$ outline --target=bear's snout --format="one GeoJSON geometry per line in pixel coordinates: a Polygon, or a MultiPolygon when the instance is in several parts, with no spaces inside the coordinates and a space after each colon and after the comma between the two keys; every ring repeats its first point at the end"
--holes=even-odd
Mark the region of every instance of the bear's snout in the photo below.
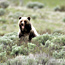
{"type": "Polygon", "coordinates": [[[24,21],[20,24],[23,26],[25,24],[24,21]]]}
{"type": "Polygon", "coordinates": [[[21,23],[22,26],[25,24],[21,23]]]}

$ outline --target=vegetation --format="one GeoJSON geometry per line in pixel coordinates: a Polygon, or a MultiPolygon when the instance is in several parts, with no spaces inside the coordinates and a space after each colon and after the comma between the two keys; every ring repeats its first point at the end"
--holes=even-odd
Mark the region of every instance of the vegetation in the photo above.
{"type": "Polygon", "coordinates": [[[0,8],[0,16],[4,15],[5,14],[5,10],[2,8],[0,8]]]}
{"type": "Polygon", "coordinates": [[[59,12],[65,11],[65,6],[57,6],[57,8],[56,6],[54,10],[57,11],[61,11],[59,12]]]}
{"type": "Polygon", "coordinates": [[[4,0],[1,2],[0,3],[3,3],[0,6],[0,65],[65,65],[65,27],[64,29],[65,25],[65,12],[64,14],[65,9],[65,5],[61,5],[64,3],[64,0],[62,0],[62,2],[58,0],[53,0],[55,1],[49,0],[31,0],[31,3],[30,0],[18,0],[15,2],[14,2],[15,0],[8,0],[5,2],[4,0]],[[31,22],[37,31],[40,35],[41,36],[35,37],[34,37],[30,43],[28,40],[28,36],[24,37],[23,36],[20,40],[18,37],[18,29],[19,31],[18,22],[18,18],[21,16],[26,16],[26,17],[30,16],[31,18],[31,22]],[[23,1],[23,6],[21,5],[22,3],[23,1]]]}
{"type": "Polygon", "coordinates": [[[44,6],[44,4],[37,2],[29,2],[27,5],[28,8],[43,8],[44,6]]]}
{"type": "Polygon", "coordinates": [[[4,2],[0,2],[0,7],[3,8],[7,8],[9,5],[8,1],[2,1],[4,2]]]}

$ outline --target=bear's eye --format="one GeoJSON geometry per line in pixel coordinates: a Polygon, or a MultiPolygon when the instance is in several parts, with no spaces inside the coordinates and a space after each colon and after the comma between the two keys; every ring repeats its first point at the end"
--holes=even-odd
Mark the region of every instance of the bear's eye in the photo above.
{"type": "Polygon", "coordinates": [[[23,21],[26,23],[28,21],[23,21]]]}
{"type": "Polygon", "coordinates": [[[21,20],[20,22],[22,22],[21,20]]]}

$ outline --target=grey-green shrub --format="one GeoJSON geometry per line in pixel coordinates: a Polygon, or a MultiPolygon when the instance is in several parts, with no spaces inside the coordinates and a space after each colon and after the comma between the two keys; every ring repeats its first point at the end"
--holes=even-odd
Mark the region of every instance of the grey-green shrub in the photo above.
{"type": "Polygon", "coordinates": [[[2,27],[3,30],[6,30],[7,26],[5,23],[2,27]]]}
{"type": "Polygon", "coordinates": [[[0,54],[3,50],[4,45],[2,43],[0,46],[0,54]]]}
{"type": "Polygon", "coordinates": [[[1,8],[0,9],[0,16],[4,15],[5,13],[5,9],[1,8]]]}
{"type": "Polygon", "coordinates": [[[0,7],[3,8],[7,8],[9,5],[10,4],[6,1],[2,1],[1,3],[0,1],[0,7]]]}
{"type": "Polygon", "coordinates": [[[35,50],[33,49],[37,46],[36,45],[32,43],[28,43],[28,47],[29,51],[35,50]]]}
{"type": "Polygon", "coordinates": [[[0,65],[7,65],[7,63],[0,63],[0,65]]]}
{"type": "Polygon", "coordinates": [[[63,19],[63,22],[65,22],[65,16],[63,19]]]}
{"type": "Polygon", "coordinates": [[[35,8],[35,7],[39,8],[43,8],[44,6],[44,4],[43,3],[35,2],[29,2],[28,4],[27,2],[27,7],[30,8],[35,8]]]}
{"type": "Polygon", "coordinates": [[[55,37],[54,36],[49,34],[45,34],[41,35],[32,39],[33,43],[43,43],[41,44],[45,45],[45,43],[48,39],[50,41],[51,40],[55,37]]]}
{"type": "Polygon", "coordinates": [[[33,14],[32,13],[32,17],[31,15],[32,19],[36,19],[37,17],[37,15],[33,14]]]}
{"type": "Polygon", "coordinates": [[[51,62],[50,60],[49,65],[65,65],[65,60],[63,59],[51,59],[51,62]]]}
{"type": "Polygon", "coordinates": [[[57,50],[61,48],[60,46],[55,44],[52,42],[48,40],[45,42],[45,47],[48,47],[49,50],[57,50]]]}
{"type": "Polygon", "coordinates": [[[0,43],[4,43],[2,44],[7,45],[13,42],[12,41],[11,39],[7,39],[9,38],[5,36],[0,38],[0,43]],[[3,41],[3,39],[4,39],[4,40],[3,41]]]}
{"type": "Polygon", "coordinates": [[[36,65],[40,64],[38,65],[42,64],[40,65],[46,64],[47,60],[48,62],[48,58],[47,58],[42,54],[38,54],[32,55],[34,54],[30,54],[27,56],[22,56],[24,55],[20,56],[20,55],[15,58],[8,61],[8,63],[12,64],[13,63],[16,65],[16,62],[18,65],[18,63],[22,65],[36,65]],[[11,62],[12,61],[14,62],[11,62]]]}
{"type": "Polygon", "coordinates": [[[0,43],[2,44],[3,43],[5,45],[11,45],[15,43],[13,42],[17,42],[19,39],[17,36],[17,32],[11,32],[13,33],[9,33],[1,37],[0,38],[0,43]],[[4,39],[4,40],[3,41],[3,39],[4,39]]]}
{"type": "Polygon", "coordinates": [[[28,50],[27,47],[22,46],[24,45],[20,46],[14,45],[16,46],[12,46],[12,50],[11,55],[16,55],[20,54],[27,55],[28,54],[28,50]]]}
{"type": "Polygon", "coordinates": [[[7,22],[7,20],[3,18],[0,18],[0,22],[5,23],[7,22]]]}
{"type": "Polygon", "coordinates": [[[37,42],[37,43],[43,43],[43,42],[46,43],[45,45],[48,46],[52,42],[57,45],[59,44],[59,45],[65,45],[65,35],[59,34],[59,33],[54,33],[54,34],[44,34],[34,38],[32,40],[34,43],[37,42]],[[50,41],[50,43],[49,44],[48,45],[46,45],[48,43],[48,41],[50,41]],[[47,42],[47,43],[46,42],[47,42]]]}
{"type": "MultiPolygon", "coordinates": [[[[20,39],[17,37],[17,32],[12,32],[12,33],[5,34],[5,35],[0,37],[0,44],[3,44],[1,45],[0,49],[1,50],[0,53],[6,51],[6,57],[3,56],[3,57],[1,56],[1,58],[3,58],[2,60],[2,62],[6,61],[5,59],[7,59],[9,55],[9,57],[11,57],[10,53],[11,54],[11,52],[13,52],[13,54],[12,55],[15,55],[15,52],[17,52],[17,49],[18,49],[18,51],[20,50],[19,46],[15,48],[17,48],[16,50],[14,48],[13,51],[12,51],[12,46],[14,46],[16,42],[17,44],[18,40],[20,39]],[[3,60],[4,59],[4,61],[3,60]],[[4,58],[3,57],[4,57],[4,58]],[[4,58],[5,58],[5,59],[4,58]]],[[[27,52],[25,52],[26,54],[27,52]]],[[[0,55],[2,55],[1,53],[0,55]]],[[[1,62],[1,61],[0,62],[1,62]]]]}
{"type": "Polygon", "coordinates": [[[61,45],[65,45],[65,36],[63,35],[59,36],[58,36],[53,39],[52,38],[52,42],[57,43],[61,45]]]}
{"type": "Polygon", "coordinates": [[[53,52],[53,56],[57,59],[61,58],[64,59],[65,59],[65,51],[63,49],[58,52],[57,51],[53,52]]]}
{"type": "Polygon", "coordinates": [[[65,11],[65,5],[60,5],[62,6],[58,6],[54,8],[54,11],[58,11],[63,12],[65,11]]]}
{"type": "Polygon", "coordinates": [[[45,46],[48,47],[51,43],[52,42],[48,40],[45,42],[45,46]]]}
{"type": "Polygon", "coordinates": [[[14,12],[16,13],[11,13],[10,12],[9,17],[13,17],[13,18],[17,19],[21,16],[23,16],[23,13],[21,12],[14,12]]]}
{"type": "Polygon", "coordinates": [[[2,52],[0,54],[0,60],[1,62],[6,61],[7,57],[6,56],[6,51],[2,52]]]}
{"type": "Polygon", "coordinates": [[[58,50],[58,47],[56,46],[59,46],[54,44],[54,43],[52,43],[48,46],[49,50],[58,50]]]}
{"type": "Polygon", "coordinates": [[[12,50],[11,54],[14,55],[18,55],[20,53],[21,49],[21,47],[16,45],[14,46],[12,46],[12,50]]]}
{"type": "Polygon", "coordinates": [[[56,6],[54,9],[54,11],[59,11],[60,10],[60,6],[56,6]]]}

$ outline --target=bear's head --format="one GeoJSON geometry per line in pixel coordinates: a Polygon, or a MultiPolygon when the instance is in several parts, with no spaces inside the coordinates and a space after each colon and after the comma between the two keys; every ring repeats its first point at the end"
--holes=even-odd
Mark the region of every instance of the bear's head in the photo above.
{"type": "Polygon", "coordinates": [[[19,26],[22,31],[26,29],[29,29],[31,25],[30,22],[30,17],[19,17],[19,26]]]}

